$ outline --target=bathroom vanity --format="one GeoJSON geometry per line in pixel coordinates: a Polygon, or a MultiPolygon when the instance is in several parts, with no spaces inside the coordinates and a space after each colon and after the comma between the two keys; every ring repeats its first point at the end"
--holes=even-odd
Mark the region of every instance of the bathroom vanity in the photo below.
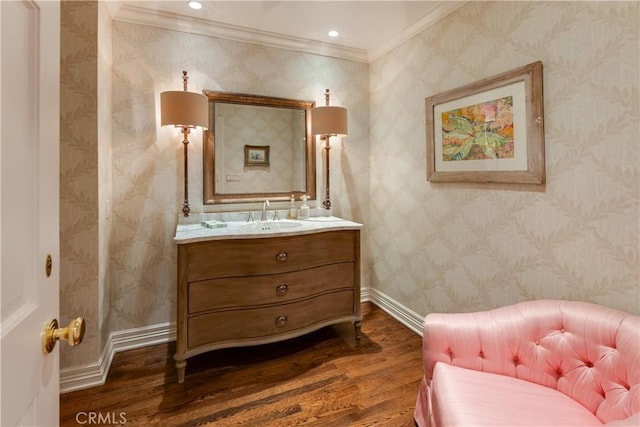
{"type": "Polygon", "coordinates": [[[205,228],[199,224],[179,225],[175,237],[178,248],[177,303],[177,339],[175,359],[179,383],[184,381],[187,358],[219,348],[264,344],[293,338],[332,324],[343,322],[354,322],[356,339],[360,338],[360,224],[334,217],[320,217],[296,221],[274,221],[247,223],[239,221],[217,223],[221,228],[205,228]]]}

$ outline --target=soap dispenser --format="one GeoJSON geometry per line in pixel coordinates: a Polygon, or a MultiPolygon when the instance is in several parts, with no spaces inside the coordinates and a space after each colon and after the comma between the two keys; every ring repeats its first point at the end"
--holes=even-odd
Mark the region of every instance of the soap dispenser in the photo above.
{"type": "Polygon", "coordinates": [[[307,196],[303,194],[302,198],[302,202],[303,202],[299,210],[298,214],[298,218],[301,219],[308,219],[309,217],[309,207],[306,202],[307,202],[307,196]]]}
{"type": "Polygon", "coordinates": [[[294,195],[291,195],[290,199],[290,203],[288,217],[290,219],[297,219],[298,215],[297,208],[295,204],[295,200],[294,195]]]}

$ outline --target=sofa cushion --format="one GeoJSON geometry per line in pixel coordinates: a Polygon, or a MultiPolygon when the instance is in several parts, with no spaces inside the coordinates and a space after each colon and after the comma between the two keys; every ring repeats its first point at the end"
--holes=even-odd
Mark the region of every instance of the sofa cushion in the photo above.
{"type": "Polygon", "coordinates": [[[433,416],[436,425],[441,426],[498,426],[599,426],[603,423],[590,411],[565,394],[552,388],[502,375],[477,371],[459,367],[444,363],[436,363],[430,388],[433,416]]]}

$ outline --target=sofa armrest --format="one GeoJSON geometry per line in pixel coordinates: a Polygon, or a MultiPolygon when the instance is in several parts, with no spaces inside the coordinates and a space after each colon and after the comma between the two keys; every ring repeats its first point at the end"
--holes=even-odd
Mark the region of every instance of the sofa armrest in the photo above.
{"type": "Polygon", "coordinates": [[[482,370],[481,358],[479,350],[481,346],[479,339],[478,322],[482,319],[476,319],[476,313],[433,313],[426,316],[424,320],[423,345],[423,358],[425,377],[428,382],[432,379],[434,367],[437,362],[441,362],[477,370],[482,370]]]}

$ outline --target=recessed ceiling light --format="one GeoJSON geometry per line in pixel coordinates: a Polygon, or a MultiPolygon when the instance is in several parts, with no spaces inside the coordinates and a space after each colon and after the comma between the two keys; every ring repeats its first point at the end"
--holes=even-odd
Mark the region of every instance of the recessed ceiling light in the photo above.
{"type": "Polygon", "coordinates": [[[193,9],[198,10],[202,9],[203,6],[202,5],[199,1],[189,1],[189,7],[193,9]]]}
{"type": "Polygon", "coordinates": [[[328,32],[328,35],[331,37],[337,37],[339,36],[339,32],[336,30],[332,30],[328,32]]]}

